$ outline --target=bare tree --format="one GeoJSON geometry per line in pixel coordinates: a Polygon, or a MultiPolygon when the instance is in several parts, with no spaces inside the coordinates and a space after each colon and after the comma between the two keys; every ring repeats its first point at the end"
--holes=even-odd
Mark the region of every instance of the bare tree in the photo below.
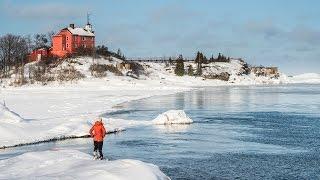
{"type": "Polygon", "coordinates": [[[10,34],[8,34],[1,37],[0,38],[0,55],[1,65],[3,77],[7,77],[10,70],[14,67],[17,69],[22,65],[24,65],[28,51],[28,46],[26,38],[23,37],[10,34]]]}
{"type": "Polygon", "coordinates": [[[26,35],[22,38],[24,38],[27,44],[28,48],[28,52],[30,52],[34,50],[35,46],[33,37],[29,34],[30,35],[26,35]]]}
{"type": "Polygon", "coordinates": [[[55,34],[54,31],[50,31],[47,33],[47,37],[46,37],[48,41],[47,45],[51,46],[52,47],[53,46],[52,42],[52,38],[54,35],[55,34]]]}
{"type": "Polygon", "coordinates": [[[13,56],[14,50],[13,50],[14,45],[17,40],[17,37],[11,34],[7,34],[7,35],[1,37],[0,40],[0,52],[2,59],[1,59],[3,66],[3,77],[7,77],[8,73],[9,70],[10,72],[13,56]]]}

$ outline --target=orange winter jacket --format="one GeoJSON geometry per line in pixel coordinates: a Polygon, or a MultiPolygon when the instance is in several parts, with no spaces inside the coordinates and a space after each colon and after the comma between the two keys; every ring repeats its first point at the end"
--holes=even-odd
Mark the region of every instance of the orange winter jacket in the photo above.
{"type": "Polygon", "coordinates": [[[102,122],[100,121],[96,121],[92,128],[90,130],[90,134],[92,138],[93,136],[94,140],[94,141],[98,141],[99,142],[103,141],[104,136],[105,138],[106,132],[106,131],[104,127],[102,122]]]}

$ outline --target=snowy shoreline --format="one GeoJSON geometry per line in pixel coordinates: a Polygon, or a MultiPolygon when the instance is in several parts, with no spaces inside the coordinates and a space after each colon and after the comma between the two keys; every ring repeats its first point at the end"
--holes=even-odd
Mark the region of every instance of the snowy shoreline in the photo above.
{"type": "Polygon", "coordinates": [[[90,155],[76,150],[71,150],[61,149],[59,150],[53,150],[37,152],[30,152],[8,159],[0,161],[0,179],[112,179],[116,180],[131,179],[133,180],[138,179],[161,180],[170,180],[170,178],[161,171],[158,166],[137,160],[127,159],[123,159],[111,161],[94,161],[90,155]]]}

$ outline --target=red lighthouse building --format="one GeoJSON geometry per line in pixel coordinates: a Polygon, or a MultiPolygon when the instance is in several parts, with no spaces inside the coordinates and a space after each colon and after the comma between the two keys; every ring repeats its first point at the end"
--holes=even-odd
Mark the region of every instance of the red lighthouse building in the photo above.
{"type": "Polygon", "coordinates": [[[95,45],[95,36],[91,24],[88,23],[84,28],[76,27],[72,24],[71,23],[69,27],[63,29],[58,33],[52,37],[52,50],[49,52],[54,56],[61,57],[65,57],[66,55],[75,53],[78,48],[92,49],[95,45]]]}
{"type": "Polygon", "coordinates": [[[52,56],[62,58],[72,54],[76,53],[78,48],[87,49],[93,49],[95,46],[95,35],[91,24],[88,22],[83,28],[79,27],[75,27],[75,25],[71,24],[67,27],[61,30],[56,34],[52,37],[52,46],[51,48],[45,47],[33,50],[29,55],[28,58],[29,62],[41,60],[48,57],[52,56]]]}

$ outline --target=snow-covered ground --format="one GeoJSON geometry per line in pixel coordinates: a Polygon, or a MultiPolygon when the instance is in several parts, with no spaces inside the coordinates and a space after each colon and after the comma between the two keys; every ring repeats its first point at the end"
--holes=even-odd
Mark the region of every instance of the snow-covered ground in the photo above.
{"type": "Polygon", "coordinates": [[[289,83],[302,83],[319,84],[320,82],[320,74],[314,73],[307,73],[303,74],[290,77],[289,78],[289,83]]]}
{"type": "Polygon", "coordinates": [[[145,163],[138,160],[125,159],[112,161],[94,161],[91,156],[76,150],[51,150],[53,151],[33,152],[26,153],[9,159],[0,161],[0,179],[78,179],[106,179],[119,180],[130,179],[135,180],[139,179],[158,180],[169,180],[170,178],[163,174],[158,167],[152,164],[145,163]]]}
{"type": "MultiPolygon", "coordinates": [[[[241,68],[240,61],[235,60],[230,63],[216,63],[208,68],[215,73],[226,72],[230,72],[230,81],[213,80],[205,79],[200,77],[188,76],[179,77],[174,75],[171,68],[166,68],[164,64],[156,63],[143,63],[149,76],[141,76],[139,80],[125,76],[115,76],[111,73],[107,73],[107,77],[101,78],[93,78],[88,70],[92,61],[90,58],[82,58],[74,60],[82,63],[75,63],[75,68],[87,77],[76,82],[66,83],[52,82],[45,86],[38,84],[25,85],[21,87],[8,86],[10,80],[4,80],[0,89],[0,147],[37,142],[55,138],[79,136],[87,135],[90,127],[94,119],[107,112],[115,111],[121,109],[121,103],[157,95],[165,95],[179,92],[189,90],[195,87],[227,85],[244,85],[267,84],[275,84],[293,82],[302,82],[310,76],[288,78],[284,75],[280,73],[280,78],[276,79],[265,77],[258,77],[252,74],[240,76],[237,75],[241,68]]],[[[42,161],[55,164],[55,158],[61,156],[62,160],[71,166],[75,166],[82,161],[88,161],[89,156],[73,151],[67,152],[75,155],[68,157],[59,152],[43,152],[41,158],[37,159],[33,154],[27,154],[11,159],[4,161],[0,161],[0,171],[5,173],[1,173],[0,178],[6,178],[16,168],[22,168],[28,164],[27,161],[42,161]],[[19,164],[19,158],[27,160],[19,164]],[[5,166],[9,166],[9,170],[3,171],[5,166]]],[[[192,123],[192,120],[187,117],[183,111],[171,111],[158,116],[154,121],[146,122],[140,122],[127,120],[104,118],[104,122],[108,132],[118,131],[138,125],[174,124],[171,119],[179,123],[192,123]]],[[[109,171],[101,170],[110,168],[120,172],[117,175],[120,179],[127,179],[119,175],[126,172],[126,161],[120,160],[116,162],[108,162],[108,165],[104,164],[91,164],[82,168],[93,170],[87,174],[81,174],[81,176],[75,176],[75,179],[88,176],[93,177],[97,171],[91,169],[97,168],[108,175],[109,171]]],[[[145,169],[151,174],[150,179],[154,178],[158,172],[148,166],[138,162],[138,168],[145,169]]],[[[15,177],[32,177],[44,175],[32,168],[29,175],[22,171],[20,176],[15,177]]],[[[54,174],[65,175],[61,167],[55,170],[45,169],[55,177],[54,174]]],[[[119,60],[114,60],[110,62],[102,59],[96,59],[95,63],[111,64],[116,65],[119,60]]],[[[63,63],[58,69],[69,64],[63,63]]],[[[319,79],[319,75],[317,76],[313,75],[314,79],[319,79]]],[[[74,172],[70,168],[65,172],[74,172]]],[[[127,164],[134,162],[129,160],[127,164]]],[[[133,169],[130,169],[130,173],[133,173],[133,169]]],[[[27,66],[25,73],[28,73],[27,66]]],[[[81,173],[81,168],[77,167],[81,173]]]]}

